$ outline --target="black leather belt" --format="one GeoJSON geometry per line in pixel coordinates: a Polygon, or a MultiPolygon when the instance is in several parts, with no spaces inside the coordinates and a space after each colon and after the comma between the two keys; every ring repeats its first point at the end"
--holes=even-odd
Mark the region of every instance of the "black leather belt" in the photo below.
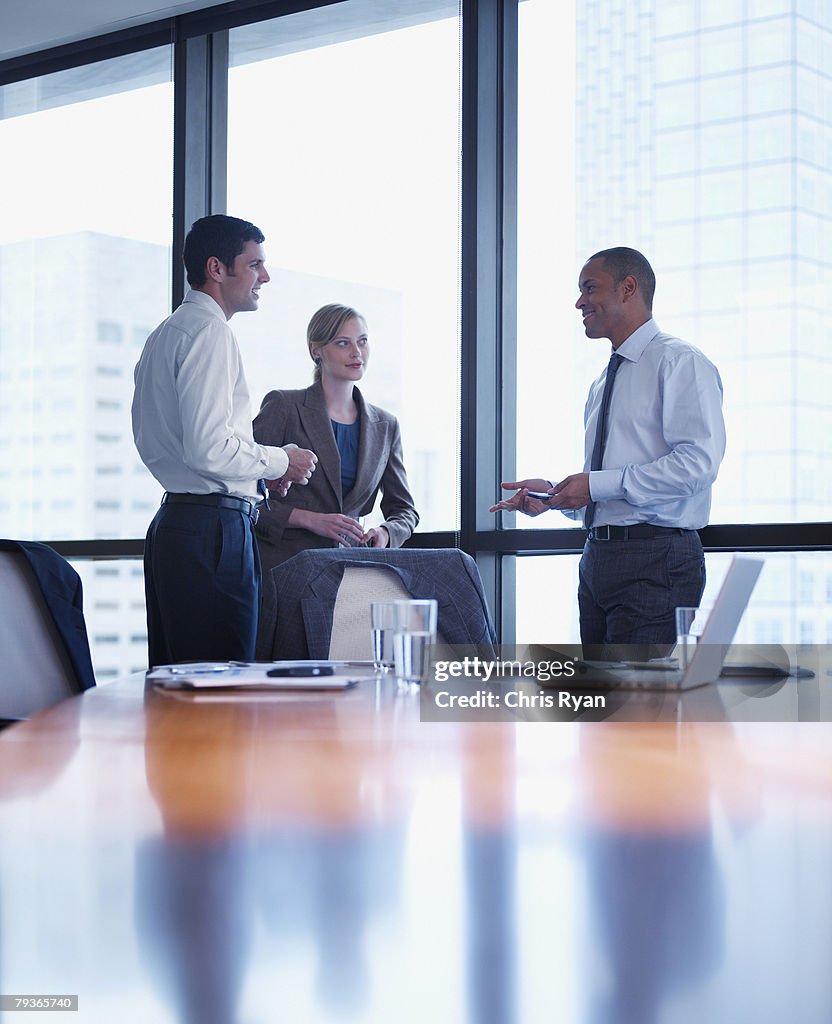
{"type": "Polygon", "coordinates": [[[178,493],[166,492],[162,498],[162,504],[173,504],[180,503],[225,508],[241,512],[249,516],[254,524],[258,522],[259,512],[256,504],[245,499],[233,495],[210,493],[206,494],[178,493]]]}
{"type": "Polygon", "coordinates": [[[621,526],[605,525],[591,528],[588,532],[589,539],[602,541],[613,540],[644,539],[651,539],[669,534],[683,534],[693,532],[689,530],[656,526],[648,524],[636,524],[627,526],[621,526]]]}

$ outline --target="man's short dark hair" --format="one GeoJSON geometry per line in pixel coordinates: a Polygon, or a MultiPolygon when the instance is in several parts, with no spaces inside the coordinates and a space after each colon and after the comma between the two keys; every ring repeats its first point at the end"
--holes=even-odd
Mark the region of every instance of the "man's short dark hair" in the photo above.
{"type": "Polygon", "coordinates": [[[208,258],[217,257],[230,271],[236,258],[243,250],[247,242],[253,241],[259,244],[265,240],[265,236],[259,228],[252,223],[238,218],[225,215],[210,215],[195,221],[186,237],[183,256],[189,285],[193,287],[201,287],[207,282],[205,269],[208,258]]]}
{"type": "Polygon", "coordinates": [[[616,285],[621,283],[626,276],[633,276],[636,280],[648,311],[652,311],[652,305],[656,282],[655,275],[647,259],[641,253],[634,249],[621,246],[603,250],[594,254],[590,259],[602,259],[604,263],[604,270],[611,275],[616,285]]]}

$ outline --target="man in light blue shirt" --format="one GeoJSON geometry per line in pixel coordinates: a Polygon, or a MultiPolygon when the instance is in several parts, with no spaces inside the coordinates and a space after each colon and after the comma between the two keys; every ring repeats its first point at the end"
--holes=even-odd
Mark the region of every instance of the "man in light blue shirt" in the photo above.
{"type": "Polygon", "coordinates": [[[635,250],[619,246],[594,254],[581,270],[576,308],[581,312],[586,336],[611,340],[612,354],[609,366],[591,386],[585,410],[585,462],[583,472],[567,476],[554,485],[543,477],[503,483],[501,487],[517,492],[491,509],[519,510],[532,517],[555,507],[572,518],[582,517],[588,534],[580,566],[579,599],[581,638],[584,646],[619,644],[667,646],[675,642],[675,607],[698,605],[705,582],[704,553],[696,531],[708,523],[712,489],[725,449],[721,378],[713,364],[695,347],[661,331],[651,315],[655,276],[645,256],[635,250]],[[534,498],[529,492],[544,493],[552,497],[534,498]]]}

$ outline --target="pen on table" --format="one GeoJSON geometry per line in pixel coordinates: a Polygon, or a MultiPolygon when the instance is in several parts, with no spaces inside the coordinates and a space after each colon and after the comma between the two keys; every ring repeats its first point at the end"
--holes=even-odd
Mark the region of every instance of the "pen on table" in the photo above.
{"type": "Polygon", "coordinates": [[[245,663],[231,663],[222,665],[208,666],[190,666],[186,665],[174,666],[170,666],[169,670],[171,674],[196,675],[202,674],[207,675],[226,672],[232,669],[240,667],[244,667],[245,663]]]}

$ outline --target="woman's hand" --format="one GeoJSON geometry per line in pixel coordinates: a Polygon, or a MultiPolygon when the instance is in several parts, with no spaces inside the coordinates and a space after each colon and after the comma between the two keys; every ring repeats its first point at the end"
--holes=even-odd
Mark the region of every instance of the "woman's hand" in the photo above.
{"type": "Polygon", "coordinates": [[[354,545],[362,543],[365,539],[365,535],[360,524],[354,518],[338,513],[320,513],[296,508],[289,514],[288,525],[305,529],[319,536],[329,539],[354,545]]]}
{"type": "Polygon", "coordinates": [[[389,546],[390,540],[389,534],[385,526],[369,529],[364,535],[364,539],[368,547],[379,548],[384,548],[389,546]]]}

